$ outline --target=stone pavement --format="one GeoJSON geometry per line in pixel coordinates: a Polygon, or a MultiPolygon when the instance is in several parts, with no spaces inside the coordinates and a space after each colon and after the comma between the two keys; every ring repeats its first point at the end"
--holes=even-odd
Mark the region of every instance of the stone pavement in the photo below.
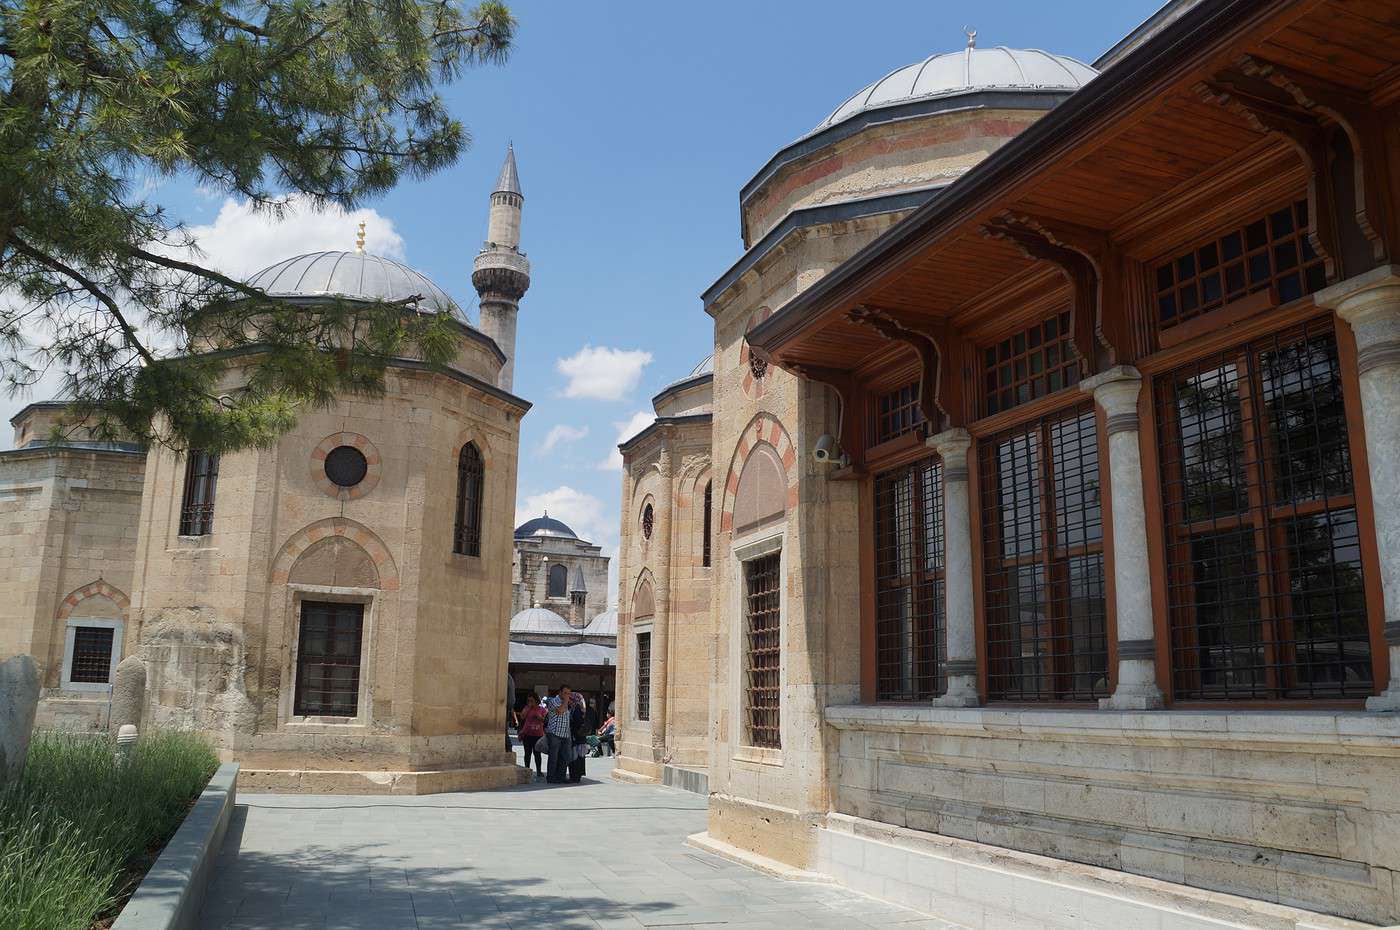
{"type": "Polygon", "coordinates": [[[241,794],[201,919],[204,930],[528,930],[591,930],[719,928],[726,930],[858,930],[894,926],[902,930],[958,930],[954,925],[832,886],[782,881],[683,845],[683,837],[705,829],[704,798],[674,789],[621,784],[610,780],[611,760],[591,759],[585,782],[571,786],[532,785],[488,792],[402,798],[241,794]]]}

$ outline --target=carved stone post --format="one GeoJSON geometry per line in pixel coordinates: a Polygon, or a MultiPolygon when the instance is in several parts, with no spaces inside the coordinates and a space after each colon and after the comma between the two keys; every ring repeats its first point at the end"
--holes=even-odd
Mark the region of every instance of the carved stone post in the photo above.
{"type": "Polygon", "coordinates": [[[1081,382],[1081,390],[1092,395],[1105,414],[1111,490],[1112,543],[1117,631],[1117,682],[1113,695],[1099,702],[1104,709],[1127,710],[1161,709],[1165,701],[1156,681],[1151,572],[1148,559],[1138,408],[1143,379],[1136,368],[1117,366],[1081,382]]]}
{"type": "Polygon", "coordinates": [[[672,456],[669,448],[663,447],[658,456],[658,494],[654,509],[653,529],[650,545],[654,585],[654,612],[651,648],[651,724],[653,759],[659,764],[665,762],[666,748],[669,671],[669,617],[671,597],[670,574],[670,549],[673,502],[672,475],[672,456]]]}
{"type": "Polygon", "coordinates": [[[1384,632],[1389,654],[1390,676],[1385,692],[1367,701],[1367,708],[1376,711],[1400,711],[1400,265],[1384,265],[1316,293],[1317,304],[1335,309],[1339,318],[1350,325],[1357,344],[1357,366],[1385,613],[1384,632]]]}
{"type": "Polygon", "coordinates": [[[954,427],[928,439],[926,444],[941,456],[943,463],[942,470],[944,522],[946,625],[947,652],[945,693],[934,700],[934,705],[949,707],[970,707],[979,705],[972,558],[972,538],[970,514],[968,453],[972,440],[967,430],[954,427]]]}

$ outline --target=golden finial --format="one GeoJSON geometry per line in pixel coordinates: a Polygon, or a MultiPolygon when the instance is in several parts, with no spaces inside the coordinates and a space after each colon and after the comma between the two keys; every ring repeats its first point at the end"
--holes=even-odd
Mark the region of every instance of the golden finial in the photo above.
{"type": "Polygon", "coordinates": [[[358,230],[356,242],[356,252],[360,254],[364,254],[365,250],[366,226],[366,222],[362,221],[358,225],[358,230]]]}

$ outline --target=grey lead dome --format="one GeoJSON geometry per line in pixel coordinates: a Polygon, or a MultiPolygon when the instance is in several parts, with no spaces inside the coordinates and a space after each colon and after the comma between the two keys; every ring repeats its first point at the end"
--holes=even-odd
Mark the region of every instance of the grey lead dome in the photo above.
{"type": "Polygon", "coordinates": [[[922,61],[898,69],[864,88],[846,100],[813,131],[826,129],[866,111],[926,99],[984,90],[1075,90],[1091,81],[1098,74],[1092,67],[1074,58],[1052,54],[1040,49],[968,48],[959,51],[936,54],[922,61]]]}
{"type": "Polygon", "coordinates": [[[416,306],[423,310],[452,313],[465,322],[466,316],[450,296],[423,274],[398,262],[375,255],[350,251],[325,251],[296,256],[274,264],[253,275],[244,282],[275,297],[338,297],[377,301],[396,301],[416,296],[420,298],[416,306]]]}

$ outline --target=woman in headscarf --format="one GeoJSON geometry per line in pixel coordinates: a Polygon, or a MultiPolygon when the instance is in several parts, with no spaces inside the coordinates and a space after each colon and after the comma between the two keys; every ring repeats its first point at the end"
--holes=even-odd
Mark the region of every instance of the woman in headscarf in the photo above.
{"type": "Polygon", "coordinates": [[[571,698],[570,727],[573,743],[573,758],[568,767],[568,782],[573,783],[580,782],[585,774],[586,758],[590,751],[587,743],[588,729],[587,724],[586,705],[582,694],[574,693],[571,698]]]}

